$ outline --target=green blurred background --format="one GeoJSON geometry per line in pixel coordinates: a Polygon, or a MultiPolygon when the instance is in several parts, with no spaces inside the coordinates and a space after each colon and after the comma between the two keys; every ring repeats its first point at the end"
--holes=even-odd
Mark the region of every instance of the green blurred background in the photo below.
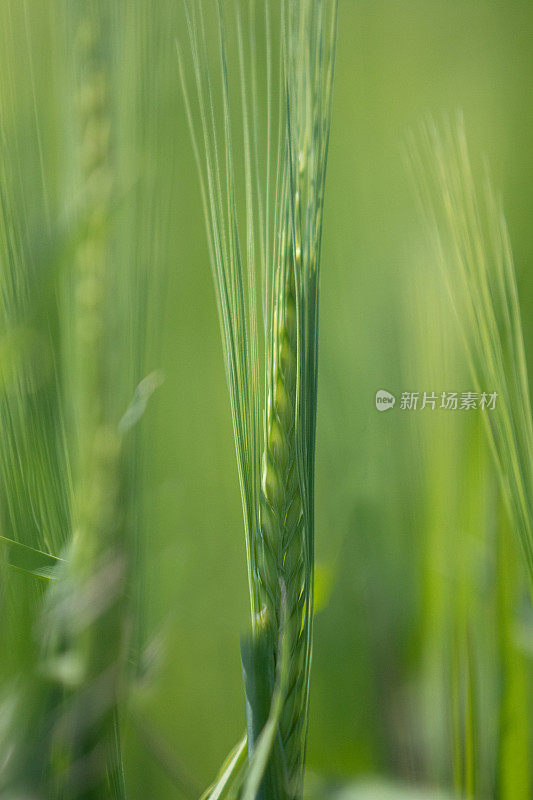
{"type": "MultiPolygon", "coordinates": [[[[533,238],[530,231],[533,212],[533,7],[530,0],[411,0],[340,0],[338,53],[322,259],[316,519],[317,555],[324,607],[316,617],[308,762],[310,771],[330,778],[374,774],[434,783],[450,781],[448,743],[449,680],[455,666],[453,620],[468,628],[475,642],[481,737],[480,790],[486,798],[492,793],[497,731],[498,614],[493,530],[497,491],[477,415],[390,412],[378,414],[374,402],[375,391],[465,391],[472,388],[453,318],[425,240],[401,144],[423,115],[463,111],[475,160],[488,157],[496,187],[502,192],[515,256],[531,380],[533,373],[533,238]]],[[[145,634],[151,664],[135,692],[134,712],[125,738],[128,784],[132,798],[177,797],[204,788],[244,729],[244,702],[238,643],[249,618],[243,529],[230,415],[200,198],[178,77],[175,38],[186,41],[181,4],[173,0],[117,2],[117,66],[123,81],[137,92],[138,106],[122,109],[122,122],[136,127],[137,152],[130,160],[132,182],[147,173],[150,189],[144,199],[142,235],[132,230],[147,254],[151,275],[147,370],[162,369],[166,378],[145,415],[145,634]]],[[[4,125],[12,142],[29,224],[37,235],[48,205],[60,215],[62,152],[69,131],[64,119],[61,2],[0,0],[0,54],[4,125]],[[44,170],[48,195],[38,188],[44,170]]],[[[515,650],[525,680],[523,716],[530,702],[530,621],[519,616],[517,626],[526,630],[515,650]]],[[[519,586],[520,568],[511,555],[511,568],[519,586]]]]}

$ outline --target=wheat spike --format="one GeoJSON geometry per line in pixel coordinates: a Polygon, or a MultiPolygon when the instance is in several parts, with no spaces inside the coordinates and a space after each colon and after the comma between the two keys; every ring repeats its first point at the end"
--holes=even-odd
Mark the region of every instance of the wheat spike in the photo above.
{"type": "Polygon", "coordinates": [[[236,49],[240,76],[244,176],[240,187],[234,155],[234,120],[229,83],[231,48],[220,2],[218,24],[223,123],[219,131],[202,3],[185,2],[198,107],[193,106],[188,93],[183,51],[178,47],[182,84],[202,193],[231,404],[244,517],[254,645],[247,642],[242,658],[246,684],[250,769],[262,732],[272,720],[276,683],[285,687],[272,754],[258,796],[270,800],[285,800],[302,797],[312,636],[314,521],[313,502],[317,380],[318,288],[325,176],[330,127],[337,12],[336,0],[299,0],[290,4],[280,0],[279,83],[276,104],[272,66],[276,46],[271,36],[269,4],[265,4],[265,109],[259,103],[255,5],[252,1],[246,14],[235,4],[236,49]],[[283,652],[288,651],[286,680],[278,681],[283,652]],[[243,29],[248,21],[250,70],[246,62],[243,29]],[[260,151],[260,122],[264,122],[266,153],[260,151]],[[239,215],[239,187],[244,197],[244,216],[239,215]],[[246,246],[240,243],[244,229],[246,246]]]}
{"type": "Polygon", "coordinates": [[[258,572],[262,599],[268,620],[273,623],[273,635],[278,630],[280,623],[280,587],[282,581],[286,589],[288,634],[290,650],[290,670],[289,687],[280,722],[280,731],[288,773],[293,779],[298,775],[301,758],[299,738],[302,728],[305,703],[304,683],[305,667],[305,639],[303,633],[306,602],[304,520],[296,460],[297,336],[295,290],[293,264],[290,258],[284,287],[276,300],[272,366],[266,416],[266,444],[263,456],[260,517],[260,554],[258,572]]]}

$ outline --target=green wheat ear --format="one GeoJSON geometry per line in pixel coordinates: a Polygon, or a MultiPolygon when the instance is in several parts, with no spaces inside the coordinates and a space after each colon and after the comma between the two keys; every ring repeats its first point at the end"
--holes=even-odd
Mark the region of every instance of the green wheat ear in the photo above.
{"type": "Polygon", "coordinates": [[[258,19],[253,1],[244,13],[236,2],[231,28],[236,36],[235,47],[230,47],[222,6],[218,2],[219,78],[221,86],[222,116],[218,113],[202,2],[185,4],[190,43],[190,72],[194,78],[197,102],[193,108],[187,88],[185,54],[178,46],[180,72],[202,195],[232,412],[245,527],[252,620],[252,641],[243,643],[243,665],[246,683],[250,772],[257,776],[258,750],[264,756],[265,731],[277,728],[258,797],[281,799],[302,797],[307,726],[312,630],[314,542],[314,473],[317,381],[318,291],[325,179],[330,128],[337,17],[337,0],[281,0],[279,5],[280,41],[271,35],[271,8],[264,4],[265,62],[258,62],[256,42],[258,19]],[[232,52],[236,54],[241,104],[237,117],[231,99],[232,52]],[[234,126],[237,118],[244,147],[242,181],[234,157],[234,126]],[[287,667],[280,671],[280,641],[287,645],[287,667]],[[239,214],[242,190],[244,214],[239,214]]]}

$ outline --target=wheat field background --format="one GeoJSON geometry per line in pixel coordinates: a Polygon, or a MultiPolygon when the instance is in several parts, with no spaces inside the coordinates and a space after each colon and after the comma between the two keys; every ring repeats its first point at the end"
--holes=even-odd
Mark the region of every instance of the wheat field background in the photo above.
{"type": "MultiPolygon", "coordinates": [[[[462,109],[473,161],[481,170],[485,157],[502,198],[513,248],[531,393],[533,389],[533,146],[533,9],[529,0],[450,0],[446,2],[341,0],[322,258],[316,485],[317,610],[312,671],[307,786],[318,798],[340,786],[374,778],[391,786],[417,785],[481,799],[526,800],[532,796],[533,618],[525,568],[516,537],[509,530],[502,553],[498,534],[499,490],[479,412],[401,411],[398,399],[403,391],[463,392],[474,389],[456,321],[422,222],[405,153],[405,140],[428,113],[438,119],[462,109]],[[395,409],[378,414],[374,398],[380,388],[398,397],[395,409]],[[469,743],[473,742],[474,789],[468,789],[456,771],[469,770],[469,743]],[[462,721],[453,736],[455,709],[462,721]]],[[[141,378],[156,372],[153,391],[138,427],[141,478],[131,507],[142,529],[136,577],[127,593],[138,611],[134,625],[138,657],[121,732],[128,797],[194,798],[204,790],[245,728],[239,640],[249,623],[245,553],[234,445],[201,204],[179,79],[175,40],[186,42],[184,11],[175,0],[99,0],[106,18],[104,62],[110,72],[109,116],[114,133],[112,156],[116,187],[108,210],[117,260],[108,262],[107,313],[127,307],[106,341],[110,416],[120,421],[141,378]]],[[[56,335],[50,319],[74,312],[60,300],[62,282],[78,244],[71,220],[79,181],[72,142],[76,72],[72,59],[81,0],[0,0],[0,120],[3,154],[13,189],[12,213],[29,244],[47,311],[35,317],[35,328],[56,335]]],[[[21,669],[28,652],[12,643],[25,639],[31,623],[21,612],[21,635],[5,624],[4,645],[11,652],[10,669],[21,669]]],[[[7,375],[11,353],[8,338],[0,353],[0,370],[7,375]]],[[[74,382],[81,362],[56,359],[74,382]]],[[[353,789],[353,798],[379,798],[378,790],[353,789]]]]}

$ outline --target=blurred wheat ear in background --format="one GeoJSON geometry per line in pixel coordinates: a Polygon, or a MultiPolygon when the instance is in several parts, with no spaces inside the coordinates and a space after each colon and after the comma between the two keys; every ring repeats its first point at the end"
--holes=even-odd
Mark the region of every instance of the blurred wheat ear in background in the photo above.
{"type": "Polygon", "coordinates": [[[470,158],[463,119],[459,117],[455,123],[447,122],[441,132],[435,123],[430,122],[424,127],[419,148],[411,142],[414,162],[419,183],[421,201],[434,250],[443,272],[467,350],[472,377],[479,392],[495,391],[499,394],[494,415],[485,415],[487,432],[508,513],[522,548],[530,578],[533,583],[533,428],[524,343],[513,258],[507,225],[500,200],[496,197],[486,167],[483,189],[478,188],[470,158]]]}
{"type": "Polygon", "coordinates": [[[337,15],[336,2],[301,0],[293,3],[263,4],[258,18],[254,2],[244,14],[237,3],[229,23],[218,4],[219,63],[212,78],[211,55],[206,46],[206,27],[203,4],[186,4],[192,66],[184,67],[185,50],[179,45],[180,70],[202,192],[233,419],[244,516],[253,632],[242,644],[247,709],[249,768],[243,790],[245,797],[294,798],[302,797],[312,637],[314,547],[314,473],[316,417],[319,274],[325,180],[329,139],[337,15]],[[231,93],[233,69],[240,75],[240,110],[231,93]],[[190,105],[187,75],[194,76],[197,106],[190,105]],[[244,166],[236,161],[237,141],[243,146],[244,166]],[[230,52],[237,51],[236,65],[231,63],[230,52]],[[229,30],[236,31],[230,47],[229,30]],[[287,662],[279,655],[285,647],[287,662]]]}
{"type": "MultiPolygon", "coordinates": [[[[126,158],[118,95],[120,67],[116,54],[129,31],[120,4],[63,2],[54,30],[58,75],[57,115],[68,130],[54,193],[46,180],[49,163],[43,157],[37,100],[34,109],[40,157],[41,204],[30,214],[22,201],[24,187],[17,187],[18,117],[9,92],[15,83],[3,85],[0,163],[0,261],[2,346],[7,349],[0,396],[2,497],[1,527],[3,591],[2,652],[11,653],[2,669],[0,795],[7,798],[125,798],[119,719],[136,658],[130,639],[138,627],[133,576],[137,577],[137,536],[141,515],[138,497],[139,453],[133,426],[141,414],[124,414],[142,376],[144,353],[144,321],[143,268],[122,243],[142,240],[130,220],[133,178],[126,158]],[[37,228],[40,213],[45,223],[37,228]]],[[[13,47],[19,23],[30,41],[30,20],[38,20],[48,36],[54,8],[41,9],[41,16],[30,17],[25,4],[9,9],[13,47]]]]}
{"type": "Polygon", "coordinates": [[[499,684],[499,720],[492,740],[486,733],[495,727],[488,713],[491,701],[484,692],[480,662],[482,636],[475,632],[477,624],[472,614],[473,598],[460,610],[461,635],[454,641],[451,687],[454,723],[452,741],[454,782],[458,796],[472,798],[491,796],[524,800],[531,796],[530,752],[531,734],[529,719],[518,710],[528,704],[528,656],[516,634],[517,610],[526,603],[529,616],[533,591],[533,431],[526,358],[514,263],[507,225],[500,199],[495,195],[487,164],[480,182],[471,159],[462,114],[454,122],[447,119],[440,125],[429,119],[417,135],[410,136],[408,150],[415,173],[420,202],[433,255],[440,268],[466,352],[471,378],[479,395],[497,392],[496,404],[490,412],[483,413],[483,427],[500,489],[498,501],[489,506],[492,518],[487,517],[487,479],[479,434],[472,430],[466,451],[473,460],[469,473],[468,489],[463,491],[463,503],[471,506],[471,517],[484,535],[483,545],[495,560],[494,590],[496,619],[496,653],[486,652],[493,663],[485,664],[485,672],[496,668],[499,684]],[[483,489],[476,497],[475,482],[483,489]],[[529,582],[529,594],[523,591],[529,582]]]}

